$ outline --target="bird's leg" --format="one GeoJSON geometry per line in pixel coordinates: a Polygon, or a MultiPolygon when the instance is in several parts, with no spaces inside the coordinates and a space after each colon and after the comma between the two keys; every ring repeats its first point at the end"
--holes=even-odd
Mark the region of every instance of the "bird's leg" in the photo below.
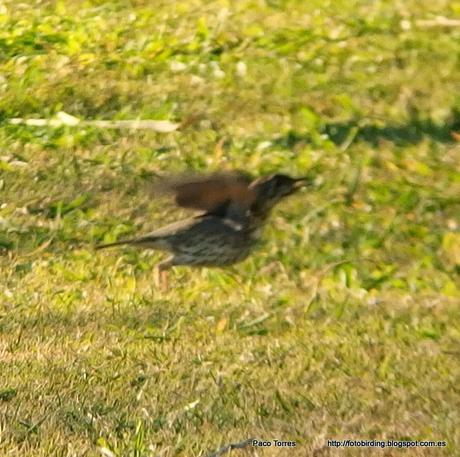
{"type": "Polygon", "coordinates": [[[157,265],[156,264],[154,271],[154,284],[156,288],[164,291],[167,290],[167,272],[163,267],[161,263],[157,265]]]}
{"type": "Polygon", "coordinates": [[[154,282],[155,286],[163,291],[168,290],[168,270],[173,264],[173,258],[171,257],[160,263],[155,266],[154,273],[154,282]]]}

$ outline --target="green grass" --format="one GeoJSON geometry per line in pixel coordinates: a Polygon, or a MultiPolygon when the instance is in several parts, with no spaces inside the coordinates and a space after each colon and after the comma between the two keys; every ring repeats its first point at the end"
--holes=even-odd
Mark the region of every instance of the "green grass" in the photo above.
{"type": "Polygon", "coordinates": [[[447,440],[448,449],[374,450],[373,455],[400,456],[460,455],[460,142],[460,27],[428,27],[416,21],[440,16],[459,18],[459,1],[200,1],[6,1],[0,3],[0,456],[97,456],[206,457],[221,446],[248,438],[297,440],[295,450],[255,449],[232,451],[231,455],[286,456],[370,455],[371,449],[327,449],[327,438],[447,440]],[[97,253],[91,248],[95,243],[143,233],[184,215],[151,195],[152,176],[158,173],[245,168],[257,175],[277,170],[295,175],[315,172],[315,189],[299,194],[273,213],[257,253],[231,270],[177,268],[172,274],[170,291],[162,293],[153,287],[152,268],[162,255],[123,248],[97,253]],[[56,128],[10,125],[10,117],[51,118],[60,110],[83,119],[196,119],[188,127],[170,134],[64,126],[56,128]]]}

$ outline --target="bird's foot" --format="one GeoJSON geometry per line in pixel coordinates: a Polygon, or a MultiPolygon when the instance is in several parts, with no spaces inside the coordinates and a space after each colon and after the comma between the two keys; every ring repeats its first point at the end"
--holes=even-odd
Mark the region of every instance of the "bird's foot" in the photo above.
{"type": "Polygon", "coordinates": [[[154,281],[155,287],[164,292],[168,290],[169,288],[168,274],[168,270],[172,264],[168,261],[160,262],[155,268],[154,273],[154,281]]]}

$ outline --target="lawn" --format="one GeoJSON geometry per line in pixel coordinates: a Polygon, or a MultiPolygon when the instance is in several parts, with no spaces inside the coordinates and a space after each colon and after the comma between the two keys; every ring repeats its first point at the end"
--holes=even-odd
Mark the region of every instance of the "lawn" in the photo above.
{"type": "Polygon", "coordinates": [[[265,0],[118,0],[4,1],[0,1],[0,456],[208,457],[222,447],[248,439],[296,441],[296,448],[246,446],[225,456],[460,456],[460,1],[265,0]],[[152,270],[163,254],[125,247],[95,252],[94,245],[144,233],[186,215],[152,192],[152,182],[158,174],[240,169],[257,176],[273,172],[314,176],[314,185],[275,209],[265,229],[262,243],[248,260],[229,269],[173,269],[167,292],[154,287],[152,270]],[[446,440],[447,448],[328,448],[328,440],[373,440],[446,440]],[[134,120],[165,120],[180,126],[172,131],[103,127],[92,122],[134,120]],[[11,123],[12,118],[56,120],[48,126],[11,123]]]}

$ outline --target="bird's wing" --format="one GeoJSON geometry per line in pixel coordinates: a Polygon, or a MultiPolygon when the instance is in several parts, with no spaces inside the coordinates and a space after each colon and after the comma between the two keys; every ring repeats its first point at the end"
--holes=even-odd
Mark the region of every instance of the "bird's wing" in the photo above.
{"type": "Polygon", "coordinates": [[[216,213],[222,208],[230,206],[240,209],[244,211],[250,207],[254,201],[256,196],[254,190],[248,186],[251,181],[249,177],[242,173],[217,173],[208,175],[190,176],[186,176],[175,178],[165,178],[157,184],[157,189],[174,194],[175,202],[179,207],[202,210],[208,213],[216,213]]]}

